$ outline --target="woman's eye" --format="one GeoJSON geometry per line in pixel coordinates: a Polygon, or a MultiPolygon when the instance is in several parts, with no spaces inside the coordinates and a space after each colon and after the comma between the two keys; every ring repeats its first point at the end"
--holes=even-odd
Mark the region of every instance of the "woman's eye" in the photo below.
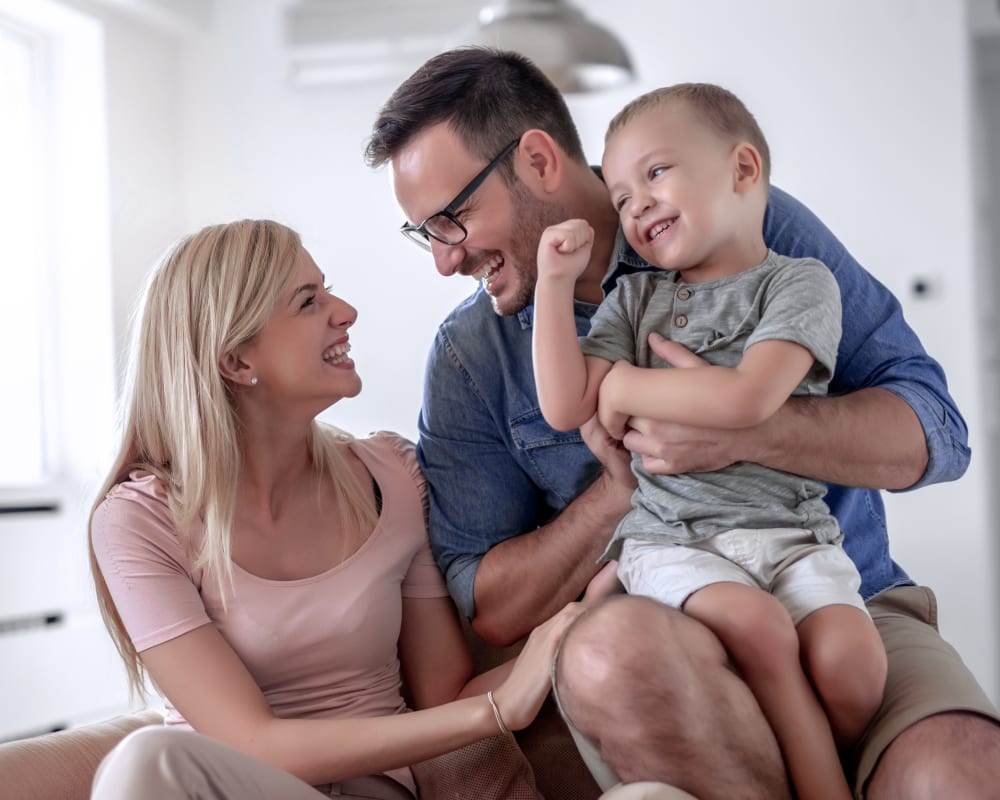
{"type": "Polygon", "coordinates": [[[300,310],[308,307],[315,304],[316,295],[310,295],[305,298],[300,307],[300,310]]]}
{"type": "Polygon", "coordinates": [[[662,173],[666,171],[666,167],[660,166],[656,166],[651,169],[649,173],[651,178],[655,178],[662,174],[662,173]]]}

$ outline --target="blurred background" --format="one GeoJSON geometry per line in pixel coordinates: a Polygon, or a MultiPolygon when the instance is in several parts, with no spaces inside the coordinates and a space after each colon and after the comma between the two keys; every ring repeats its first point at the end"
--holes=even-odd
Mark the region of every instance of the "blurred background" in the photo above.
{"type": "MultiPolygon", "coordinates": [[[[387,173],[366,169],[361,155],[376,111],[399,82],[431,54],[476,39],[483,1],[452,0],[0,0],[0,614],[0,741],[101,718],[128,707],[122,674],[96,611],[86,564],[86,516],[114,450],[117,399],[131,313],[152,264],[175,239],[204,225],[247,217],[271,217],[295,227],[337,293],[360,309],[351,344],[365,391],[328,411],[324,418],[357,434],[388,428],[415,439],[424,360],[437,324],[475,286],[465,278],[442,279],[426,254],[404,241],[387,173]]],[[[942,363],[971,431],[972,467],[960,482],[887,497],[893,555],[915,579],[937,590],[941,627],[995,701],[1000,697],[998,625],[998,401],[1000,366],[997,334],[1000,198],[1000,13],[997,0],[787,0],[674,2],[573,0],[571,9],[619,40],[634,72],[630,81],[608,87],[608,72],[594,71],[599,90],[567,94],[590,160],[600,162],[605,124],[628,99],[659,84],[709,80],[735,91],[755,114],[772,146],[773,182],[811,206],[871,272],[896,293],[928,351],[942,363]]],[[[500,16],[521,1],[488,7],[483,18],[500,16]]],[[[518,34],[527,46],[538,19],[518,34]]]]}

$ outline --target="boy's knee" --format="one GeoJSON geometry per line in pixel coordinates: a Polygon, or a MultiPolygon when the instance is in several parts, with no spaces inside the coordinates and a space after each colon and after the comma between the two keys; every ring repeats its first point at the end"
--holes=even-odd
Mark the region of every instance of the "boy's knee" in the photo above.
{"type": "Polygon", "coordinates": [[[800,656],[800,644],[798,634],[790,616],[784,607],[774,596],[764,592],[754,592],[747,601],[732,617],[730,634],[724,638],[735,660],[744,668],[749,665],[764,672],[782,672],[792,665],[799,670],[800,656]]]}
{"type": "Polygon", "coordinates": [[[810,679],[826,707],[839,709],[842,713],[854,718],[867,720],[875,713],[882,702],[887,674],[887,657],[879,641],[875,647],[837,645],[820,642],[807,659],[810,679]]]}

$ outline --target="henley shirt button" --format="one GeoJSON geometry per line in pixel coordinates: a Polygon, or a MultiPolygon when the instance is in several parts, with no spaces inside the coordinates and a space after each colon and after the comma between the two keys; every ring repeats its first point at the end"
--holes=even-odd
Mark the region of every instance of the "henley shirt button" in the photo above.
{"type": "Polygon", "coordinates": [[[688,322],[687,316],[683,314],[678,314],[674,320],[674,324],[678,327],[682,328],[686,326],[688,322]]]}
{"type": "Polygon", "coordinates": [[[690,298],[693,292],[687,287],[682,287],[677,291],[677,295],[678,299],[682,300],[686,300],[690,298]]]}

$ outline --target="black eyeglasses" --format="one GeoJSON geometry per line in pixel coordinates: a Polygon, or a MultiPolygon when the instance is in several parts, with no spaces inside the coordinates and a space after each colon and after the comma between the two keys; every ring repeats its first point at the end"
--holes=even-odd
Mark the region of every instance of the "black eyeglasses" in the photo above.
{"type": "Polygon", "coordinates": [[[399,230],[402,234],[425,250],[431,250],[430,239],[432,238],[446,245],[458,245],[467,239],[468,232],[456,215],[457,211],[485,180],[494,169],[516,148],[520,141],[520,137],[512,142],[477,174],[444,209],[432,215],[416,226],[405,221],[399,230]]]}

